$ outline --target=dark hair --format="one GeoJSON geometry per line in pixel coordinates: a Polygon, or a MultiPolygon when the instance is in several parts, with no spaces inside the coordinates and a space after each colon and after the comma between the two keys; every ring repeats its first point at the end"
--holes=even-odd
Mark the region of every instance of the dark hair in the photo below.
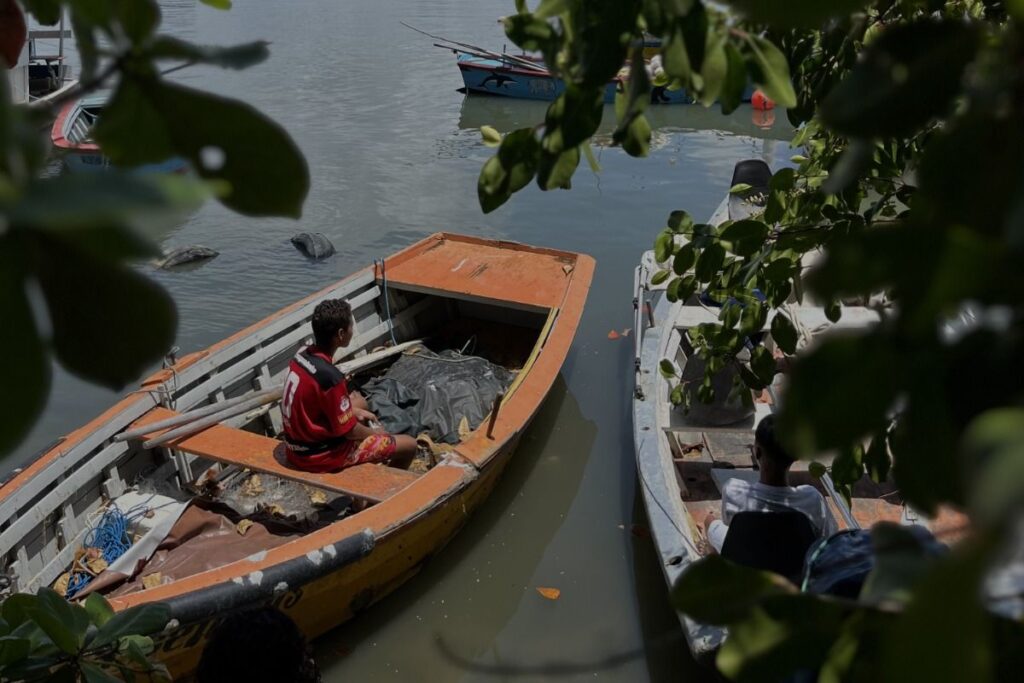
{"type": "Polygon", "coordinates": [[[755,443],[761,447],[766,456],[778,464],[787,468],[793,464],[795,460],[778,440],[775,427],[775,415],[767,415],[758,424],[755,434],[755,443]]]}
{"type": "Polygon", "coordinates": [[[321,302],[315,308],[312,318],[312,326],[316,345],[323,349],[328,349],[339,330],[348,330],[352,324],[352,314],[350,305],[342,299],[329,299],[321,302]]]}
{"type": "Polygon", "coordinates": [[[315,661],[311,657],[305,638],[296,625],[287,615],[269,606],[235,612],[214,628],[200,658],[195,680],[199,683],[221,683],[225,681],[244,681],[248,683],[320,683],[321,676],[315,661]]]}

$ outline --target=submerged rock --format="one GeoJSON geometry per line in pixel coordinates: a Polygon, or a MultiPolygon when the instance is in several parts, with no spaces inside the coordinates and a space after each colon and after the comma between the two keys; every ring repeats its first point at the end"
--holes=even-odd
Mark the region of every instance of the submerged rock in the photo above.
{"type": "Polygon", "coordinates": [[[168,269],[204,261],[211,259],[219,255],[219,251],[200,245],[189,246],[176,248],[166,253],[164,258],[160,259],[155,262],[156,267],[163,269],[168,269]]]}
{"type": "Polygon", "coordinates": [[[335,250],[334,246],[328,238],[321,233],[311,233],[303,232],[292,237],[290,241],[297,249],[310,259],[318,260],[326,258],[334,254],[335,250]]]}

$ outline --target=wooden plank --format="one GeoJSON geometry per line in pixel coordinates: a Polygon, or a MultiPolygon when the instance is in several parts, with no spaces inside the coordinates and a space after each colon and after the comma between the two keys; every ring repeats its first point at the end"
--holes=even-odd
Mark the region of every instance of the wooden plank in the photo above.
{"type": "MultiPolygon", "coordinates": [[[[218,425],[172,443],[172,448],[210,460],[231,464],[320,488],[374,502],[380,502],[396,494],[418,478],[417,474],[383,465],[369,464],[347,468],[337,473],[314,473],[297,470],[287,463],[281,441],[242,430],[218,425]]],[[[172,416],[173,412],[159,407],[144,419],[152,421],[172,416]]]]}
{"type": "Polygon", "coordinates": [[[771,406],[764,403],[756,402],[754,415],[733,424],[719,426],[698,424],[689,420],[682,410],[670,409],[668,424],[665,428],[666,432],[671,431],[676,432],[680,431],[708,433],[725,432],[746,432],[753,433],[760,421],[772,412],[771,406]]]}
{"type": "Polygon", "coordinates": [[[108,446],[91,457],[62,481],[54,486],[42,499],[18,516],[7,529],[0,533],[0,555],[5,554],[21,542],[31,529],[43,521],[89,481],[101,474],[104,469],[114,462],[129,449],[127,443],[116,443],[108,446]]]}

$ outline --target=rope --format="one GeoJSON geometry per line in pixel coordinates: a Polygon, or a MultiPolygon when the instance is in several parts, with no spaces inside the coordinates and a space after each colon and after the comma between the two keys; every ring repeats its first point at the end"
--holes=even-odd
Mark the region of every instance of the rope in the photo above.
{"type": "Polygon", "coordinates": [[[385,306],[385,310],[388,322],[389,332],[393,345],[397,345],[397,343],[394,332],[393,322],[390,309],[385,263],[385,259],[379,259],[382,283],[382,289],[385,306]]]}
{"type": "MultiPolygon", "coordinates": [[[[140,503],[123,513],[116,504],[111,504],[103,514],[99,522],[87,531],[81,550],[97,549],[108,566],[122,556],[132,545],[128,532],[129,527],[132,522],[146,515],[150,509],[145,503],[140,503]]],[[[84,559],[86,553],[82,553],[75,561],[71,569],[65,596],[69,600],[87,586],[98,573],[89,568],[84,559]]]]}

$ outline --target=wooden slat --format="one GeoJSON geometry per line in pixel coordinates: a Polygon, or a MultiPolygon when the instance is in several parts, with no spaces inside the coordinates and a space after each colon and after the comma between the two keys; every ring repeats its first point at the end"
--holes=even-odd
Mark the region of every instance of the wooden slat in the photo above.
{"type": "MultiPolygon", "coordinates": [[[[417,474],[383,465],[369,464],[347,468],[337,473],[311,473],[292,468],[285,459],[283,443],[279,440],[217,424],[197,434],[172,443],[171,448],[219,462],[236,465],[260,472],[373,502],[380,502],[396,494],[418,478],[417,474]]],[[[137,424],[142,427],[146,423],[174,416],[175,412],[158,407],[137,424]]]]}

